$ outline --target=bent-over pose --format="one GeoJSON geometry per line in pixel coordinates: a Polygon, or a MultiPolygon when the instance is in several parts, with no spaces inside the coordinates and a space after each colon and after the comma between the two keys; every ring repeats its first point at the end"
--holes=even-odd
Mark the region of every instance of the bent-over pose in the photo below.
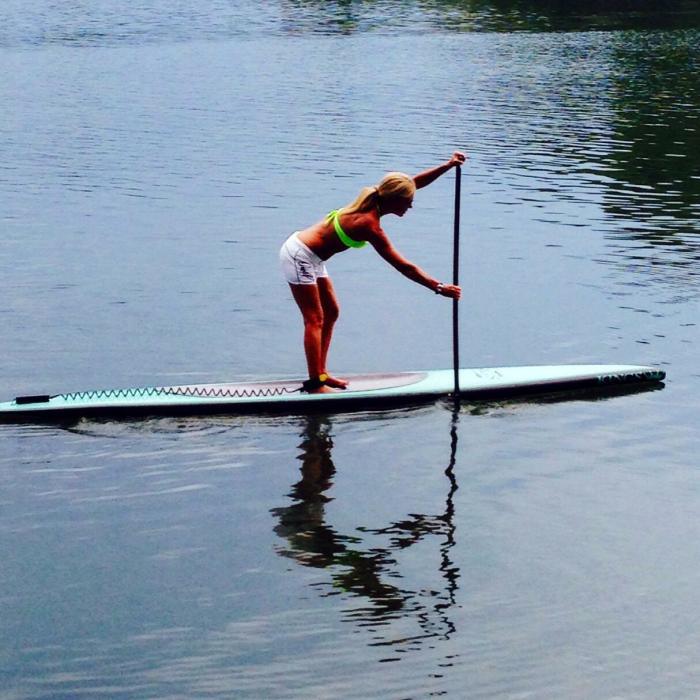
{"type": "Polygon", "coordinates": [[[368,243],[390,264],[408,278],[445,297],[460,299],[461,290],[459,286],[441,283],[399,253],[380,224],[380,217],[390,214],[403,216],[412,205],[415,191],[428,185],[452,168],[465,162],[465,155],[456,151],[448,162],[411,177],[401,172],[389,172],[375,187],[365,187],[354,201],[341,209],[332,211],[322,220],[303,230],[293,233],[285,242],[280,251],[280,260],[285,277],[303,317],[304,327],[304,347],[310,379],[303,385],[306,391],[318,393],[347,388],[348,382],[329,374],[326,364],[334,326],[339,314],[339,305],[325,263],[331,257],[350,248],[361,248],[368,243]]]}

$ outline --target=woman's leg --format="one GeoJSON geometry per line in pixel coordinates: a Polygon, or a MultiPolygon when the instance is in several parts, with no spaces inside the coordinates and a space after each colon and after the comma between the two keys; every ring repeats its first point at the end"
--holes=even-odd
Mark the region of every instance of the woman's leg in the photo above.
{"type": "MultiPolygon", "coordinates": [[[[318,284],[289,284],[291,292],[303,316],[304,328],[304,347],[307,363],[309,378],[317,378],[324,372],[323,345],[324,323],[324,313],[318,284]]],[[[331,391],[328,387],[322,386],[316,391],[320,393],[331,391]]]]}
{"type": "Polygon", "coordinates": [[[337,388],[346,388],[349,383],[346,381],[332,376],[328,373],[327,366],[327,358],[332,337],[334,326],[338,318],[340,309],[336,294],[332,283],[330,277],[319,277],[317,283],[321,307],[323,312],[322,338],[321,341],[321,358],[322,372],[329,374],[328,385],[337,388]]]}

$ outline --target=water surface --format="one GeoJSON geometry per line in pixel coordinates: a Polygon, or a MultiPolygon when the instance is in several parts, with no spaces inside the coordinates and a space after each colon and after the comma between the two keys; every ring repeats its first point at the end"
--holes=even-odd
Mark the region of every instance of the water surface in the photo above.
{"type": "MultiPolygon", "coordinates": [[[[345,203],[389,169],[419,172],[463,148],[470,158],[463,177],[461,355],[468,366],[613,362],[655,364],[669,372],[665,389],[606,398],[464,406],[456,418],[443,403],[408,410],[315,417],[164,419],[125,423],[84,421],[69,427],[3,426],[0,438],[0,698],[369,697],[402,698],[604,697],[693,698],[699,681],[698,632],[698,394],[699,28],[695,3],[665,3],[663,13],[592,3],[453,2],[219,3],[202,4],[5,3],[0,11],[0,162],[3,395],[134,385],[300,375],[304,366],[298,315],[277,269],[277,249],[287,234],[345,203]]],[[[331,359],[338,372],[397,371],[451,366],[450,304],[395,274],[371,250],[334,257],[330,269],[343,306],[331,359]]],[[[385,222],[398,248],[434,276],[450,279],[453,179],[450,174],[419,193],[409,216],[385,222]]]]}

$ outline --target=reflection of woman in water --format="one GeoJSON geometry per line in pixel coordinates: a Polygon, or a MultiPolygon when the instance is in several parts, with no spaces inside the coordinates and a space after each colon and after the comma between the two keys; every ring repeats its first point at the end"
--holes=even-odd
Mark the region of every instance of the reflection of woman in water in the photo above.
{"type": "Polygon", "coordinates": [[[323,493],[332,486],[332,478],[335,473],[335,468],[331,457],[332,439],[329,432],[331,423],[324,418],[310,417],[302,434],[301,455],[297,458],[302,461],[301,480],[294,485],[289,496],[296,502],[289,507],[272,509],[272,513],[279,518],[279,524],[275,528],[275,533],[289,541],[291,549],[279,551],[284,555],[294,558],[302,565],[325,567],[332,563],[334,555],[345,550],[336,533],[324,524],[324,504],[331,499],[323,493]]]}
{"type": "Polygon", "coordinates": [[[302,435],[301,480],[294,485],[289,496],[297,502],[288,507],[272,509],[272,513],[280,519],[274,531],[289,542],[290,549],[278,550],[280,554],[293,558],[302,565],[323,568],[331,566],[344,567],[333,575],[334,585],[343,590],[365,595],[381,603],[383,609],[394,609],[403,605],[403,598],[397,588],[381,583],[379,575],[393,560],[385,552],[375,552],[370,555],[358,550],[351,549],[351,545],[361,543],[361,538],[341,535],[324,522],[324,504],[332,500],[325,493],[332,485],[332,480],[335,470],[331,455],[333,443],[330,433],[330,422],[327,418],[309,417],[302,435]]]}
{"type": "Polygon", "coordinates": [[[289,495],[295,503],[271,511],[279,520],[274,532],[287,541],[288,547],[278,549],[278,554],[295,559],[301,565],[322,568],[333,567],[332,578],[334,588],[368,598],[374,603],[370,616],[380,618],[409,606],[411,615],[420,614],[421,626],[427,625],[431,612],[419,599],[419,594],[382,582],[381,577],[402,578],[396,571],[398,564],[393,552],[407,548],[431,534],[447,537],[448,545],[444,552],[440,572],[448,581],[448,596],[439,596],[432,607],[449,636],[454,626],[446,619],[445,610],[454,602],[453,595],[458,572],[449,559],[448,552],[453,543],[452,508],[451,498],[456,486],[450,473],[451,487],[445,514],[436,516],[414,515],[381,529],[357,528],[358,536],[342,535],[325,522],[325,504],[332,500],[326,493],[331,487],[336,470],[332,458],[331,422],[327,417],[309,416],[301,436],[301,480],[294,484],[289,495]],[[390,536],[390,545],[366,547],[367,535],[390,536]]]}

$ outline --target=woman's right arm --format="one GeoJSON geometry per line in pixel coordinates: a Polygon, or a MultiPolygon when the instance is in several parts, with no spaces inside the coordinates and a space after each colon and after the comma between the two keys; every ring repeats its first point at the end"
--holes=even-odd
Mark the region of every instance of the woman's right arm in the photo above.
{"type": "Polygon", "coordinates": [[[367,238],[379,255],[403,275],[415,282],[424,286],[438,294],[455,299],[460,299],[462,289],[458,286],[441,283],[428,275],[419,267],[400,254],[391,242],[387,235],[380,229],[367,238]]]}

